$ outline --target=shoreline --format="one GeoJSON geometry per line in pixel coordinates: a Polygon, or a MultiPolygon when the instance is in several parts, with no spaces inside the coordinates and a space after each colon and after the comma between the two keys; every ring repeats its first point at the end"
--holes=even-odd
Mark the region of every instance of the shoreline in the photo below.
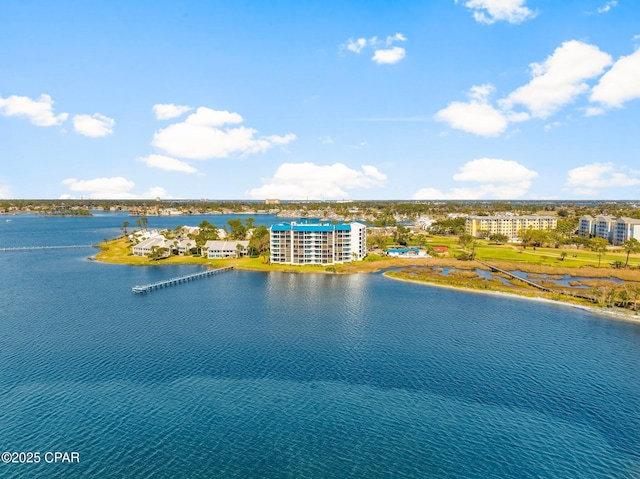
{"type": "MultiPolygon", "coordinates": [[[[392,258],[382,258],[378,261],[366,261],[341,265],[334,270],[319,266],[310,268],[305,265],[301,267],[294,265],[276,265],[261,263],[253,264],[242,259],[224,259],[206,260],[190,256],[177,257],[168,263],[161,261],[150,263],[141,257],[123,256],[124,250],[121,244],[115,256],[104,254],[111,248],[106,248],[91,257],[92,260],[108,264],[122,264],[132,266],[160,266],[164,264],[215,267],[231,265],[236,269],[245,271],[290,273],[297,274],[365,274],[380,273],[387,278],[403,281],[470,292],[489,294],[496,296],[525,299],[574,307],[613,319],[623,320],[640,324],[640,313],[629,310],[580,304],[554,299],[511,292],[488,289],[479,289],[457,285],[395,277],[388,274],[391,270],[411,266],[446,266],[466,270],[486,267],[473,261],[463,262],[449,258],[421,258],[412,260],[392,258]]],[[[569,274],[579,276],[591,273],[581,269],[556,268],[548,266],[520,264],[514,265],[502,265],[502,267],[514,267],[526,271],[547,274],[569,274]]],[[[599,271],[597,277],[613,277],[626,276],[626,274],[611,274],[603,275],[604,271],[599,271]]],[[[629,279],[618,278],[624,281],[637,281],[637,278],[629,279]]],[[[120,237],[110,245],[117,247],[120,237]]]]}
{"type": "Polygon", "coordinates": [[[528,300],[556,305],[566,306],[584,310],[596,314],[612,319],[616,319],[630,322],[640,324],[640,314],[629,311],[619,309],[613,310],[592,306],[583,305],[546,298],[522,295],[515,293],[510,293],[502,291],[488,290],[483,290],[426,281],[413,280],[409,279],[390,276],[386,272],[382,275],[389,279],[417,284],[456,290],[473,293],[501,296],[516,299],[528,300]]]}

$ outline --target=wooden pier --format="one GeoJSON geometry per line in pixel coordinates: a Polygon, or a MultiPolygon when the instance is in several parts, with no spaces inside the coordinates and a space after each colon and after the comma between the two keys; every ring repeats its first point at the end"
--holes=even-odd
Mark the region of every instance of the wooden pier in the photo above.
{"type": "Polygon", "coordinates": [[[578,293],[559,290],[554,289],[543,286],[532,281],[528,280],[508,271],[504,270],[485,262],[476,259],[477,262],[489,268],[493,272],[501,273],[513,279],[518,280],[537,289],[544,291],[586,300],[593,303],[598,303],[597,299],[591,296],[578,293]]]}
{"type": "Polygon", "coordinates": [[[489,268],[493,272],[498,272],[503,274],[509,277],[509,278],[518,280],[543,291],[550,292],[557,292],[550,288],[543,286],[531,281],[526,279],[508,271],[498,268],[488,263],[476,259],[477,262],[489,268]]]}
{"type": "Polygon", "coordinates": [[[166,280],[146,285],[139,286],[135,286],[132,288],[132,292],[138,294],[144,294],[156,289],[164,288],[195,280],[221,273],[227,272],[233,270],[233,266],[223,267],[224,268],[213,269],[202,272],[166,280]]]}

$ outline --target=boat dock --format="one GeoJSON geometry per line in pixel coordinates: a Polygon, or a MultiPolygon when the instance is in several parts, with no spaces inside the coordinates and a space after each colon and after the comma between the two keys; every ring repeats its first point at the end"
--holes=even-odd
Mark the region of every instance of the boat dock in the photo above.
{"type": "Polygon", "coordinates": [[[212,269],[202,272],[165,280],[146,285],[132,287],[132,292],[138,294],[144,294],[156,289],[164,288],[199,279],[221,273],[227,272],[233,270],[233,266],[230,266],[221,268],[212,269]]]}

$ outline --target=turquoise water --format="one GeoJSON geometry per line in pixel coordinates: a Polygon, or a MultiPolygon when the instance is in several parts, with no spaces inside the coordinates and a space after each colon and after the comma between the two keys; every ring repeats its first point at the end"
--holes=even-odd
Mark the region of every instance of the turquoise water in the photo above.
{"type": "MultiPolygon", "coordinates": [[[[182,266],[134,267],[101,264],[87,259],[91,249],[0,252],[0,451],[78,451],[79,464],[0,464],[0,477],[203,478],[221,477],[414,478],[640,477],[640,325],[609,320],[574,308],[462,292],[394,281],[379,275],[310,275],[235,271],[142,295],[131,294],[130,287],[193,272],[198,268],[182,266]]],[[[0,225],[0,246],[82,244],[119,234],[123,216],[109,215],[93,218],[41,218],[22,216],[0,225]]],[[[200,222],[176,217],[176,224],[200,222]]]]}

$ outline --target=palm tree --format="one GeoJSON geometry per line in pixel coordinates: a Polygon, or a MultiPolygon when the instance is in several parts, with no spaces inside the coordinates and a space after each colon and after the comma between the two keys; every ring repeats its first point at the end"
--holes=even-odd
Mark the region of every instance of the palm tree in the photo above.
{"type": "Polygon", "coordinates": [[[602,238],[595,238],[590,241],[590,249],[598,254],[598,267],[600,267],[601,257],[607,250],[608,245],[608,241],[602,238]]]}
{"type": "Polygon", "coordinates": [[[122,229],[124,236],[127,236],[127,227],[131,224],[127,221],[124,221],[122,224],[122,229]]]}
{"type": "Polygon", "coordinates": [[[625,265],[625,268],[628,267],[629,257],[631,253],[635,253],[640,252],[640,243],[637,239],[632,237],[623,243],[623,250],[627,253],[625,265]]]}

